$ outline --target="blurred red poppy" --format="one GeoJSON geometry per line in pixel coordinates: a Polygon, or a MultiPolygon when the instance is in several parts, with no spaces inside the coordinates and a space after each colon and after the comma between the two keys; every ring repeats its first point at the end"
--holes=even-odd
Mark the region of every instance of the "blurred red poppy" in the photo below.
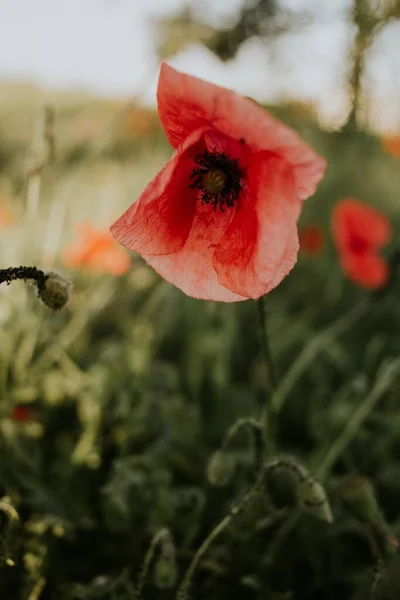
{"type": "Polygon", "coordinates": [[[65,250],[63,256],[63,261],[66,266],[73,267],[80,267],[88,270],[102,272],[107,272],[113,275],[118,276],[125,274],[129,269],[131,262],[127,253],[116,244],[109,231],[96,229],[89,223],[80,224],[80,229],[78,238],[69,245],[65,250]]]}
{"type": "Polygon", "coordinates": [[[10,225],[14,224],[14,217],[11,212],[6,209],[2,202],[2,197],[0,193],[0,229],[7,227],[10,225]]]}
{"type": "Polygon", "coordinates": [[[400,135],[393,135],[391,136],[386,136],[381,138],[381,143],[386,152],[391,155],[395,157],[400,158],[400,135]]]}
{"type": "Polygon", "coordinates": [[[111,232],[121,244],[141,254],[160,275],[190,296],[228,302],[260,297],[279,284],[296,262],[298,249],[297,223],[303,200],[313,194],[324,173],[325,161],[320,157],[291,130],[273,118],[254,102],[242,97],[231,91],[176,71],[163,63],[158,84],[158,110],[163,127],[170,142],[176,150],[172,158],[148,185],[140,197],[111,227],[111,232]]]}
{"type": "Polygon", "coordinates": [[[31,421],[35,419],[37,414],[35,410],[27,406],[21,405],[16,405],[12,410],[9,416],[13,421],[20,422],[26,422],[31,421]]]}
{"type": "Polygon", "coordinates": [[[324,232],[320,227],[316,226],[309,226],[302,229],[299,234],[300,249],[306,254],[311,256],[315,256],[321,252],[323,248],[324,244],[324,232]]]}
{"type": "Polygon", "coordinates": [[[374,289],[380,288],[387,282],[389,274],[388,266],[383,257],[379,255],[378,251],[387,244],[391,236],[391,228],[389,220],[377,210],[359,200],[349,198],[339,201],[334,208],[332,220],[333,237],[339,254],[342,267],[347,276],[356,283],[365,288],[374,289]]]}

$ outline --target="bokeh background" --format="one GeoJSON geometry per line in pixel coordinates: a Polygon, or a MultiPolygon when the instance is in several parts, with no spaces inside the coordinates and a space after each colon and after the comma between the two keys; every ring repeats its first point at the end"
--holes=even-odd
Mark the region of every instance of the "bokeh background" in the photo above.
{"type": "Polygon", "coordinates": [[[107,227],[129,206],[172,153],[157,117],[155,93],[160,61],[252,97],[300,133],[328,161],[327,173],[315,196],[306,202],[299,226],[303,241],[296,268],[266,301],[271,346],[279,378],[275,449],[294,456],[321,477],[331,502],[335,522],[328,525],[296,509],[292,480],[275,480],[212,546],[199,566],[190,592],[193,599],[399,599],[400,585],[397,539],[400,535],[400,378],[400,290],[397,247],[400,222],[400,3],[396,0],[69,0],[0,0],[0,268],[26,264],[59,271],[74,283],[68,308],[55,315],[39,303],[34,287],[21,282],[0,288],[0,596],[9,599],[135,599],[145,556],[157,531],[168,528],[166,547],[156,548],[140,598],[175,598],[176,589],[201,542],[254,480],[254,450],[248,436],[239,434],[224,454],[235,475],[221,488],[206,466],[236,420],[257,416],[269,390],[261,350],[255,302],[228,305],[192,300],[160,279],[141,259],[114,244],[107,227]],[[345,197],[357,198],[379,209],[392,223],[393,239],[384,252],[391,269],[390,285],[376,293],[365,290],[345,278],[331,237],[331,209],[345,197]],[[359,507],[359,487],[343,477],[356,474],[369,479],[377,499],[359,507]],[[336,443],[345,430],[348,440],[338,454],[336,443]]]}

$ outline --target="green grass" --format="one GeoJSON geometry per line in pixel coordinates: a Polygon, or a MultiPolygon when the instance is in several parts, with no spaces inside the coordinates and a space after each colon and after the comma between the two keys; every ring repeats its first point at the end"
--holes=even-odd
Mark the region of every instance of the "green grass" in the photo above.
{"type": "Polygon", "coordinates": [[[343,277],[329,235],[330,211],[340,196],[355,196],[380,208],[390,217],[395,233],[399,230],[400,163],[385,155],[377,138],[350,128],[335,133],[321,132],[312,120],[293,121],[289,108],[276,109],[328,160],[328,172],[315,197],[307,201],[301,224],[319,224],[328,238],[323,254],[315,258],[300,257],[296,268],[266,300],[271,351],[278,371],[278,387],[272,400],[268,391],[255,303],[222,304],[192,300],[160,279],[135,255],[130,273],[123,277],[68,270],[62,264],[62,250],[74,236],[74,225],[85,218],[105,228],[132,202],[172,152],[156,127],[144,138],[126,134],[123,105],[99,100],[56,98],[56,162],[43,169],[39,204],[26,202],[26,161],[39,97],[14,91],[0,111],[0,190],[17,217],[15,227],[0,231],[1,268],[27,263],[58,270],[73,281],[74,291],[67,309],[54,314],[39,303],[34,288],[18,282],[0,289],[1,342],[0,347],[0,541],[0,587],[2,599],[135,599],[135,588],[141,580],[144,599],[173,599],[198,548],[258,478],[253,434],[243,431],[229,443],[214,481],[234,471],[224,487],[210,483],[209,461],[237,419],[258,418],[267,398],[276,407],[274,453],[289,456],[320,478],[329,499],[334,521],[329,524],[299,507],[299,481],[290,469],[267,473],[249,503],[214,540],[200,560],[189,591],[192,600],[243,599],[359,600],[400,598],[398,557],[388,536],[399,537],[400,457],[400,282],[395,280],[378,295],[363,291],[343,277]],[[341,481],[350,473],[369,478],[375,489],[381,514],[363,510],[341,481]],[[33,422],[15,422],[10,416],[14,407],[22,403],[36,410],[33,422]],[[146,574],[142,566],[155,535],[157,543],[146,574]]]}

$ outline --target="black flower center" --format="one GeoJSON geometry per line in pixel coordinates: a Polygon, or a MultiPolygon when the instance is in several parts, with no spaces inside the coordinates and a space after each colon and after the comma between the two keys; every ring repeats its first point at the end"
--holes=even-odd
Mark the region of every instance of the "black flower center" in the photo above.
{"type": "Polygon", "coordinates": [[[232,208],[241,190],[241,173],[237,159],[229,159],[225,152],[219,152],[215,150],[211,152],[206,149],[203,153],[196,155],[195,160],[196,165],[192,172],[190,178],[192,182],[189,187],[200,190],[200,196],[203,204],[212,204],[215,211],[218,207],[223,212],[225,207],[232,208]]]}

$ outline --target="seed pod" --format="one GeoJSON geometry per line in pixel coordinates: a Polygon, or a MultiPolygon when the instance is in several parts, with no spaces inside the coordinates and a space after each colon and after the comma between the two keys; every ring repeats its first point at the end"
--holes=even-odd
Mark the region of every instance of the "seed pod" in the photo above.
{"type": "Polygon", "coordinates": [[[51,309],[57,311],[65,307],[70,297],[71,289],[71,284],[67,280],[57,273],[53,272],[48,272],[43,282],[38,283],[38,295],[45,305],[51,309]]]}

